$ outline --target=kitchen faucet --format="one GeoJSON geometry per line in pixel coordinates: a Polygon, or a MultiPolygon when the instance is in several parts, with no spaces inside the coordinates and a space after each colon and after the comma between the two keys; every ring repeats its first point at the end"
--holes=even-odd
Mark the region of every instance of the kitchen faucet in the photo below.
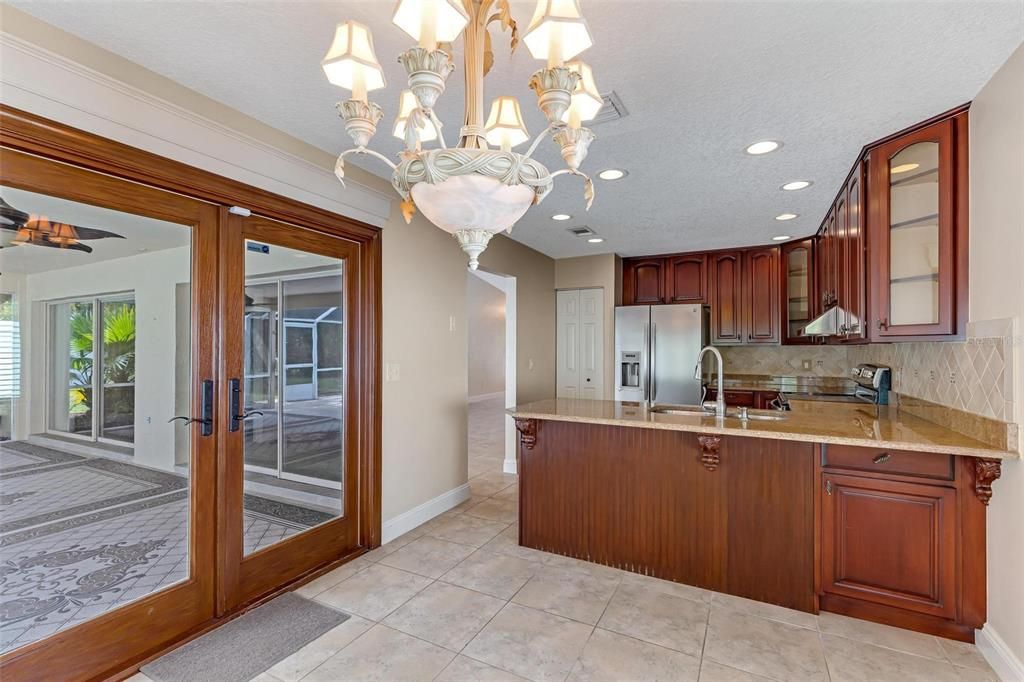
{"type": "Polygon", "coordinates": [[[714,346],[706,346],[699,351],[694,373],[694,378],[698,380],[702,379],[702,361],[705,353],[709,351],[716,357],[717,363],[717,392],[715,404],[715,416],[721,418],[726,416],[726,407],[724,397],[724,385],[723,381],[724,365],[723,359],[721,354],[714,346]]]}

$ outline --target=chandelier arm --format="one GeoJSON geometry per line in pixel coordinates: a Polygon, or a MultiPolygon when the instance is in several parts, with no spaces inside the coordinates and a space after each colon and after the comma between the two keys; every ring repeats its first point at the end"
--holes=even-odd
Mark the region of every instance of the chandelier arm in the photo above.
{"type": "Polygon", "coordinates": [[[589,211],[595,196],[595,192],[592,179],[586,174],[578,170],[568,169],[561,169],[550,174],[552,180],[556,177],[562,175],[576,175],[582,177],[584,181],[584,196],[586,203],[586,210],[589,211]]]}
{"type": "Polygon", "coordinates": [[[531,158],[535,150],[544,139],[555,132],[563,126],[557,126],[553,124],[549,124],[546,128],[537,135],[531,145],[523,156],[526,158],[531,158]]]}
{"type": "Polygon", "coordinates": [[[427,115],[437,134],[439,144],[442,149],[449,149],[445,141],[442,131],[442,124],[432,109],[427,110],[427,115]]]}

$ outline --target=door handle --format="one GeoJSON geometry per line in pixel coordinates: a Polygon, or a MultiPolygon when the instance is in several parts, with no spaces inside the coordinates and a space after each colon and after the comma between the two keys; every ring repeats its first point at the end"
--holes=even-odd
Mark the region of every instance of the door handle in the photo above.
{"type": "Polygon", "coordinates": [[[240,381],[236,377],[229,380],[230,402],[230,411],[228,427],[230,432],[236,432],[239,430],[242,411],[241,402],[241,392],[240,381]]]}
{"type": "Polygon", "coordinates": [[[213,392],[214,386],[212,380],[208,379],[202,382],[201,405],[201,416],[197,417],[181,416],[175,416],[168,420],[168,424],[180,420],[184,421],[187,426],[197,422],[201,425],[200,436],[210,436],[213,432],[213,392]]]}
{"type": "Polygon", "coordinates": [[[830,480],[826,480],[825,485],[825,490],[827,494],[827,495],[831,496],[833,493],[833,488],[832,484],[830,480]]]}
{"type": "Polygon", "coordinates": [[[650,323],[644,323],[644,342],[643,346],[644,360],[642,368],[642,374],[641,378],[643,397],[646,403],[650,397],[650,367],[651,363],[650,350],[650,323]]]}
{"type": "Polygon", "coordinates": [[[656,362],[657,332],[657,327],[656,323],[652,323],[651,328],[651,370],[650,374],[651,388],[651,401],[655,402],[657,395],[656,362]]]}

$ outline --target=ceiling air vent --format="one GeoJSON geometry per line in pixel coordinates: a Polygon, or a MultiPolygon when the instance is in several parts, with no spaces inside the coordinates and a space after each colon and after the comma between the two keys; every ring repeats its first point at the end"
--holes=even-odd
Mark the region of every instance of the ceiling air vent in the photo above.
{"type": "Polygon", "coordinates": [[[585,226],[579,226],[575,227],[568,228],[568,232],[578,237],[587,237],[595,234],[589,227],[585,226]]]}
{"type": "Polygon", "coordinates": [[[615,91],[610,92],[602,95],[603,105],[595,118],[588,123],[591,125],[597,125],[626,117],[629,112],[624,106],[619,97],[615,91]]]}

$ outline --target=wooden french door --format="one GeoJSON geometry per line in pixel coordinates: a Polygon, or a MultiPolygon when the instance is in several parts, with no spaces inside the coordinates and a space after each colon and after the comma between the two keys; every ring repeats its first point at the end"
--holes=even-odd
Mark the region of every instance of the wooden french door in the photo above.
{"type": "Polygon", "coordinates": [[[220,564],[219,613],[234,610],[329,562],[359,551],[368,541],[360,526],[360,454],[367,406],[359,398],[365,375],[359,370],[366,357],[367,316],[361,304],[366,283],[359,243],[323,233],[255,216],[227,215],[221,239],[221,308],[223,312],[220,414],[221,473],[218,552],[220,564]]]}
{"type": "Polygon", "coordinates": [[[21,504],[4,506],[1,549],[5,566],[2,628],[5,652],[0,658],[0,678],[7,680],[78,680],[104,677],[166,648],[215,616],[216,439],[213,426],[217,307],[208,304],[217,298],[218,208],[211,204],[5,148],[0,149],[0,193],[5,201],[0,286],[13,291],[5,319],[14,321],[24,354],[19,388],[10,399],[16,405],[14,431],[3,445],[4,465],[0,486],[21,504]],[[104,456],[93,439],[74,440],[74,423],[116,424],[121,438],[111,457],[104,456]],[[117,309],[119,320],[107,320],[97,297],[134,291],[134,307],[117,309]],[[114,375],[100,360],[121,370],[130,367],[131,382],[89,382],[91,370],[114,375]],[[88,454],[60,448],[84,442],[90,447],[88,454]],[[69,315],[87,331],[69,330],[69,315]],[[57,428],[56,440],[40,440],[57,428]],[[117,355],[107,340],[122,344],[117,355]]]}

